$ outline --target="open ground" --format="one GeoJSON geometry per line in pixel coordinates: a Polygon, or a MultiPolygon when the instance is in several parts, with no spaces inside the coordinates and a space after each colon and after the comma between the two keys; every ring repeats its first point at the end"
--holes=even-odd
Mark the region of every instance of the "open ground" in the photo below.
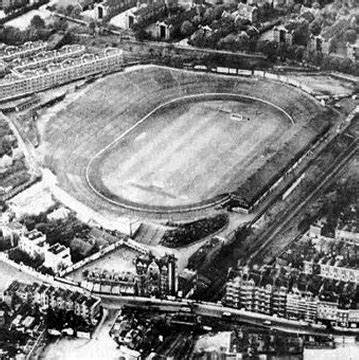
{"type": "Polygon", "coordinates": [[[45,163],[57,176],[61,187],[81,201],[103,214],[112,213],[121,214],[125,212],[118,202],[109,202],[114,195],[141,204],[145,202],[155,206],[178,206],[191,204],[242,188],[249,197],[254,197],[279,172],[315,137],[325,124],[324,109],[309,96],[295,88],[272,81],[198,73],[153,66],[146,67],[107,77],[91,85],[88,90],[47,122],[43,132],[45,163]],[[242,95],[236,99],[217,99],[187,103],[171,108],[171,115],[165,111],[158,111],[138,126],[134,125],[160,105],[190,95],[200,95],[205,93],[232,94],[242,95]],[[87,170],[92,159],[111,143],[115,144],[101,161],[101,167],[90,167],[91,185],[100,186],[100,192],[94,192],[87,180],[87,170]],[[229,113],[233,111],[251,118],[247,123],[231,121],[229,113]],[[272,106],[257,102],[245,102],[245,95],[269,102],[272,106]],[[296,123],[292,124],[284,116],[285,111],[296,123]],[[110,196],[98,196],[107,190],[110,196]],[[135,126],[134,132],[128,130],[135,126]]]}
{"type": "Polygon", "coordinates": [[[82,272],[85,270],[92,270],[97,269],[102,270],[106,270],[110,272],[135,272],[135,266],[133,261],[139,253],[126,247],[121,247],[116,250],[86,265],[66,276],[76,281],[83,281],[82,272]]]}
{"type": "Polygon", "coordinates": [[[309,87],[319,95],[340,96],[348,96],[352,94],[355,90],[355,86],[353,82],[335,77],[331,75],[317,74],[319,75],[308,74],[302,73],[304,74],[291,74],[287,76],[290,78],[296,80],[302,84],[309,87]]]}
{"type": "Polygon", "coordinates": [[[292,124],[285,114],[272,106],[251,99],[241,98],[234,100],[232,96],[226,99],[224,95],[208,95],[207,99],[200,98],[182,99],[175,103],[161,108],[98,157],[92,169],[94,183],[100,183],[99,191],[105,190],[109,197],[117,199],[120,204],[125,201],[144,206],[167,207],[177,207],[206,201],[220,195],[234,191],[271,156],[270,152],[264,155],[260,149],[270,147],[272,152],[280,149],[287,137],[282,135],[286,132],[290,132],[292,124]],[[242,120],[233,120],[231,113],[241,114],[242,120]]]}
{"type": "Polygon", "coordinates": [[[15,268],[12,266],[2,261],[0,261],[0,293],[2,294],[5,289],[10,285],[12,281],[17,280],[21,282],[27,283],[31,283],[39,280],[34,276],[32,276],[15,268]]]}

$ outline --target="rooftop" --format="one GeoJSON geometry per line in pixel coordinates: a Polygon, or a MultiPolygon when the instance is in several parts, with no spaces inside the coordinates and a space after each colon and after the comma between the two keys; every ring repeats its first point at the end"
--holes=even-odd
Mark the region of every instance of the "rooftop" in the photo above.
{"type": "Polygon", "coordinates": [[[61,253],[62,252],[66,251],[68,249],[65,246],[58,243],[57,243],[53,245],[47,250],[50,252],[54,254],[55,255],[57,255],[61,253]]]}
{"type": "Polygon", "coordinates": [[[33,241],[40,238],[41,237],[45,236],[44,234],[39,231],[35,229],[33,230],[28,232],[24,235],[30,240],[33,241]]]}

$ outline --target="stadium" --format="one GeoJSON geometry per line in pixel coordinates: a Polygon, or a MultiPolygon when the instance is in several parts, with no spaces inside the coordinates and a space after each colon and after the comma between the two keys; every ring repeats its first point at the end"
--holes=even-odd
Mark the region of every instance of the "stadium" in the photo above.
{"type": "Polygon", "coordinates": [[[158,214],[181,213],[211,208],[234,199],[247,213],[258,200],[318,136],[327,125],[324,108],[310,96],[297,88],[266,79],[250,77],[239,77],[180,70],[150,65],[130,68],[124,72],[105,77],[92,84],[74,101],[48,121],[43,137],[46,156],[45,163],[57,176],[60,187],[79,200],[96,210],[104,210],[117,214],[128,212],[140,212],[144,214],[158,214]]]}

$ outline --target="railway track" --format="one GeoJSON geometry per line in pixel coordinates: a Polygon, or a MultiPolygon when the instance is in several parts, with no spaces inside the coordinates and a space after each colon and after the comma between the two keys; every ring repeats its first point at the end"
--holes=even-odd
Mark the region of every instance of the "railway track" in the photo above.
{"type": "MultiPolygon", "coordinates": [[[[333,176],[337,174],[358,149],[358,139],[355,139],[350,145],[343,155],[343,156],[339,158],[325,174],[317,186],[307,195],[305,199],[291,209],[288,216],[284,215],[278,220],[266,231],[258,239],[251,247],[252,249],[259,245],[259,247],[249,256],[248,263],[252,262],[260,256],[262,257],[268,255],[273,249],[273,243],[277,235],[290,224],[290,223],[305,207],[318,193],[321,190],[329,183],[333,176]]],[[[302,234],[298,234],[289,242],[291,243],[297,240],[302,234]]]]}

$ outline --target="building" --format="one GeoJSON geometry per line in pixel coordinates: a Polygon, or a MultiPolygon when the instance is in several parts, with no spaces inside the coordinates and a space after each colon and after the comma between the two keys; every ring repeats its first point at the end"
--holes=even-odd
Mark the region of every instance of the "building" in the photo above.
{"type": "Polygon", "coordinates": [[[359,270],[355,269],[340,267],[332,265],[323,264],[319,264],[320,268],[320,272],[319,275],[324,278],[331,279],[339,281],[348,282],[352,283],[359,284],[359,270]]]}
{"type": "Polygon", "coordinates": [[[323,223],[322,221],[318,221],[315,223],[310,225],[308,235],[312,238],[320,238],[322,235],[323,223]]]}
{"type": "Polygon", "coordinates": [[[347,57],[354,62],[359,60],[359,40],[357,40],[354,44],[348,43],[346,45],[347,53],[347,57]]]}
{"type": "MultiPolygon", "coordinates": [[[[10,99],[14,97],[28,95],[78,79],[104,72],[109,72],[117,70],[121,68],[123,63],[122,51],[114,48],[107,48],[101,52],[95,54],[86,53],[81,56],[68,58],[60,62],[51,62],[45,67],[40,67],[33,70],[26,70],[22,72],[10,73],[0,80],[0,100],[10,99]]],[[[16,57],[16,53],[15,55],[10,60],[16,57]]]]}
{"type": "Polygon", "coordinates": [[[247,0],[247,4],[252,6],[256,6],[260,7],[266,4],[270,4],[269,5],[274,7],[274,8],[282,6],[289,6],[293,5],[294,1],[295,0],[247,0]]]}
{"type": "Polygon", "coordinates": [[[346,224],[342,227],[337,227],[335,231],[335,239],[348,242],[352,244],[358,244],[359,242],[359,228],[355,225],[356,226],[351,226],[348,224],[346,224]]]}
{"type": "Polygon", "coordinates": [[[239,3],[238,6],[237,11],[232,14],[235,18],[240,18],[249,20],[252,24],[253,23],[257,22],[258,16],[258,9],[256,6],[252,6],[247,4],[241,3],[239,3]]]}
{"type": "Polygon", "coordinates": [[[47,250],[44,254],[44,266],[48,268],[50,268],[55,272],[59,271],[59,270],[72,265],[73,264],[71,260],[70,251],[70,249],[58,243],[56,243],[47,249],[47,250]]]}
{"type": "Polygon", "coordinates": [[[254,290],[253,296],[252,311],[261,313],[269,315],[271,314],[272,298],[272,286],[268,284],[264,287],[256,287],[254,290]]]}
{"type": "Polygon", "coordinates": [[[347,327],[348,326],[349,314],[349,310],[343,309],[337,309],[336,319],[337,323],[341,326],[347,327]]]}
{"type": "Polygon", "coordinates": [[[280,317],[285,317],[286,315],[286,307],[288,290],[287,288],[282,286],[282,287],[274,289],[272,296],[271,312],[272,314],[276,314],[280,317]]]}
{"type": "Polygon", "coordinates": [[[136,6],[138,2],[137,0],[106,0],[105,2],[99,3],[95,3],[96,19],[101,20],[106,17],[112,17],[129,9],[136,6]]]}
{"type": "Polygon", "coordinates": [[[312,35],[308,43],[308,47],[310,51],[318,51],[323,53],[327,55],[333,50],[332,47],[333,41],[344,34],[350,27],[350,22],[346,19],[340,19],[335,23],[331,26],[323,30],[320,35],[316,36],[312,35]]]}
{"type": "Polygon", "coordinates": [[[27,232],[20,236],[18,247],[23,251],[27,253],[30,257],[35,258],[39,256],[44,259],[44,266],[53,270],[55,273],[64,268],[72,265],[70,250],[71,249],[57,243],[51,246],[46,242],[46,236],[39,231],[35,229],[27,232]]]}
{"type": "Polygon", "coordinates": [[[176,295],[178,290],[178,282],[177,259],[172,255],[166,255],[160,258],[156,258],[151,254],[146,255],[140,255],[135,259],[135,263],[137,278],[137,288],[138,294],[142,296],[157,295],[176,295]]]}
{"type": "Polygon", "coordinates": [[[349,325],[359,324],[359,310],[350,309],[348,312],[348,321],[349,325]]]}
{"type": "Polygon", "coordinates": [[[279,7],[286,6],[290,6],[294,5],[294,0],[272,0],[272,4],[274,8],[279,7]]]}
{"type": "Polygon", "coordinates": [[[154,39],[168,40],[171,38],[173,31],[173,26],[165,20],[166,21],[157,21],[156,23],[152,24],[147,28],[146,32],[149,33],[150,37],[154,39]]]}
{"type": "Polygon", "coordinates": [[[240,295],[241,283],[241,279],[239,276],[231,280],[226,283],[226,288],[224,301],[226,305],[235,308],[239,308],[240,306],[240,295]]]}
{"type": "Polygon", "coordinates": [[[49,245],[46,242],[46,236],[39,231],[35,229],[27,232],[20,237],[19,243],[18,245],[21,250],[27,253],[30,257],[34,258],[37,256],[44,256],[44,253],[47,249],[49,245]]]}
{"type": "Polygon", "coordinates": [[[287,294],[286,303],[286,317],[290,319],[297,320],[302,320],[310,322],[314,322],[316,320],[318,299],[313,296],[313,294],[309,293],[304,294],[299,291],[294,291],[287,294]]]}
{"type": "MultiPolygon", "coordinates": [[[[119,272],[119,273],[104,271],[100,271],[95,269],[88,272],[85,277],[86,281],[87,281],[86,288],[90,288],[95,289],[94,284],[107,285],[110,287],[108,292],[117,295],[135,295],[137,287],[138,279],[136,275],[132,273],[126,272],[119,272]]],[[[103,286],[97,290],[99,291],[103,291],[103,286]]]]}
{"type": "Polygon", "coordinates": [[[36,283],[29,285],[15,281],[4,291],[4,300],[7,304],[11,304],[12,299],[15,295],[19,297],[24,301],[30,302],[32,304],[38,304],[44,312],[49,308],[56,310],[74,311],[75,315],[82,317],[86,321],[90,324],[95,324],[100,312],[101,306],[101,301],[99,298],[92,296],[86,296],[79,293],[43,284],[41,285],[36,283]]]}
{"type": "Polygon", "coordinates": [[[4,48],[0,50],[0,61],[7,62],[12,60],[16,58],[22,58],[39,53],[47,49],[47,44],[41,41],[38,41],[34,42],[27,42],[20,46],[15,46],[11,45],[4,48]]]}
{"type": "Polygon", "coordinates": [[[85,53],[85,47],[81,45],[73,44],[75,45],[66,45],[61,48],[57,50],[43,50],[30,57],[17,57],[12,60],[9,65],[13,67],[14,70],[19,72],[38,68],[54,62],[61,62],[68,58],[79,56],[85,53]]]}
{"type": "Polygon", "coordinates": [[[292,45],[293,39],[293,31],[289,31],[285,26],[276,26],[272,29],[273,33],[273,40],[280,44],[291,45],[292,45]]]}
{"type": "Polygon", "coordinates": [[[243,309],[250,311],[257,312],[269,315],[273,313],[273,294],[276,293],[276,309],[281,313],[281,301],[283,302],[281,290],[279,291],[268,284],[264,286],[256,286],[255,282],[252,278],[248,279],[245,273],[244,275],[238,276],[227,282],[224,302],[226,306],[243,309]]]}
{"type": "Polygon", "coordinates": [[[317,310],[317,319],[322,320],[333,321],[337,321],[338,307],[338,302],[321,301],[318,303],[317,310]]]}
{"type": "Polygon", "coordinates": [[[144,3],[139,4],[136,8],[131,9],[126,12],[126,27],[127,29],[131,28],[134,24],[138,23],[142,23],[148,25],[152,22],[156,21],[164,16],[167,8],[176,4],[177,3],[170,3],[165,0],[151,0],[144,3]]]}
{"type": "Polygon", "coordinates": [[[4,310],[0,310],[0,327],[4,325],[5,323],[5,312],[4,310]]]}

